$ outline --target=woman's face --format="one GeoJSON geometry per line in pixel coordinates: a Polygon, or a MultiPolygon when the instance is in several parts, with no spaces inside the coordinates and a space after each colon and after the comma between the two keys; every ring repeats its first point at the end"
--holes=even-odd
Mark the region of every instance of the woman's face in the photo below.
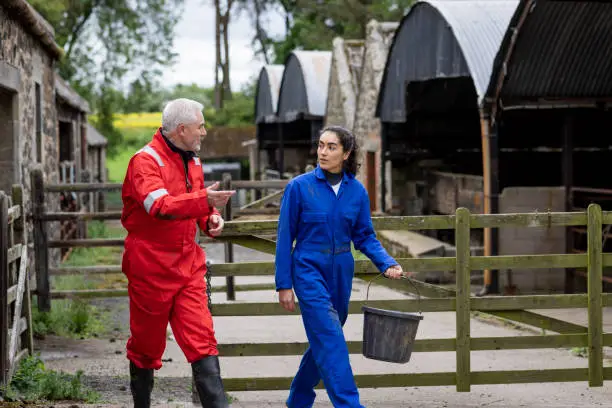
{"type": "Polygon", "coordinates": [[[337,135],[331,131],[326,131],[320,136],[317,154],[320,167],[323,169],[333,173],[340,173],[342,170],[344,161],[349,158],[350,152],[345,152],[337,135]]]}

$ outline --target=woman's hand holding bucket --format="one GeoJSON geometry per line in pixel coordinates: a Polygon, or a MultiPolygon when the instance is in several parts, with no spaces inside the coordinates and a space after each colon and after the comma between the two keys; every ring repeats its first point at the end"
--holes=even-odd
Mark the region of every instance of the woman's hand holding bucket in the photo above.
{"type": "Polygon", "coordinates": [[[384,276],[391,279],[398,279],[410,277],[414,274],[409,272],[404,272],[400,264],[389,267],[384,273],[384,276]]]}

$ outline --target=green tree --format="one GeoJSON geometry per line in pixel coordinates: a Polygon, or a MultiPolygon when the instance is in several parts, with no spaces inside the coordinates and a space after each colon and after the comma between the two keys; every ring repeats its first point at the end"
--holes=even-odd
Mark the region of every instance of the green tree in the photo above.
{"type": "MultiPolygon", "coordinates": [[[[184,0],[29,0],[33,7],[50,22],[56,33],[56,41],[66,52],[59,65],[59,74],[70,83],[72,87],[98,109],[97,113],[100,121],[112,127],[112,118],[105,118],[101,116],[115,112],[106,103],[116,103],[116,95],[106,96],[105,92],[118,88],[120,82],[128,72],[139,78],[154,78],[160,76],[162,68],[173,62],[176,56],[172,49],[174,36],[173,28],[181,13],[184,0]]],[[[98,129],[103,132],[109,129],[98,129]]]]}
{"type": "Polygon", "coordinates": [[[256,49],[258,53],[265,56],[266,64],[270,61],[279,64],[284,63],[285,59],[294,49],[317,50],[331,50],[333,37],[340,36],[349,39],[361,39],[365,38],[367,24],[372,18],[381,21],[399,21],[408,11],[414,0],[323,0],[319,1],[305,0],[240,0],[241,8],[249,10],[255,30],[253,43],[257,45],[256,49]],[[273,8],[282,9],[285,16],[286,35],[282,38],[276,39],[270,37],[263,28],[262,21],[273,8]]]}
{"type": "Polygon", "coordinates": [[[96,105],[97,119],[92,123],[100,133],[106,137],[108,142],[107,147],[107,154],[111,157],[118,153],[123,140],[123,134],[113,125],[114,116],[122,102],[123,95],[113,88],[102,84],[96,99],[96,105]]]}

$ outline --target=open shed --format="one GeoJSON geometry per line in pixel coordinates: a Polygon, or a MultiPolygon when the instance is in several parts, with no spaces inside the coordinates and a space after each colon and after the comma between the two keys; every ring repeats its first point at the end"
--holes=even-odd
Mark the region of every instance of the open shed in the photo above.
{"type": "MultiPolygon", "coordinates": [[[[533,182],[562,187],[551,206],[568,211],[582,211],[592,202],[598,203],[606,210],[612,210],[612,183],[609,176],[609,164],[612,160],[612,145],[610,137],[612,126],[612,2],[584,1],[521,0],[506,32],[494,62],[493,72],[483,103],[483,111],[489,122],[490,141],[500,141],[489,145],[491,157],[501,156],[499,167],[491,160],[487,174],[494,186],[513,176],[514,170],[502,165],[504,152],[511,140],[514,149],[521,148],[524,161],[518,173],[528,173],[533,182]]],[[[573,227],[566,231],[566,248],[569,253],[581,252],[586,249],[586,229],[573,227]]],[[[584,289],[584,272],[568,270],[565,276],[565,292],[584,289]]],[[[612,274],[606,270],[604,280],[611,289],[612,274]]],[[[605,251],[611,251],[611,243],[607,235],[604,239],[605,251]]]]}
{"type": "Polygon", "coordinates": [[[260,71],[256,88],[255,103],[255,115],[257,151],[259,152],[257,159],[263,166],[256,165],[257,173],[263,170],[259,167],[268,167],[274,169],[278,166],[274,162],[276,155],[276,151],[279,147],[279,128],[278,119],[276,113],[281,82],[284,70],[284,65],[265,65],[260,71]]]}
{"type": "Polygon", "coordinates": [[[56,73],[55,78],[56,101],[57,111],[57,122],[59,142],[59,170],[60,182],[65,183],[73,183],[82,181],[82,172],[86,170],[87,162],[87,142],[86,138],[87,130],[87,116],[90,112],[89,104],[56,73]]]}
{"type": "Polygon", "coordinates": [[[316,144],[319,132],[322,128],[326,109],[327,96],[329,84],[332,52],[328,51],[293,51],[286,59],[278,100],[277,113],[279,124],[278,154],[276,162],[278,170],[282,173],[286,171],[297,173],[303,172],[306,164],[316,164],[316,144]],[[291,168],[285,165],[291,163],[291,168]]]}
{"type": "MultiPolygon", "coordinates": [[[[497,195],[491,201],[483,175],[490,162],[500,163],[499,157],[490,157],[488,151],[489,140],[483,136],[480,103],[488,86],[496,53],[518,4],[518,0],[424,0],[416,2],[399,24],[389,51],[377,101],[376,116],[381,120],[382,162],[380,168],[383,180],[391,181],[382,185],[384,211],[388,213],[405,215],[422,214],[452,214],[459,206],[468,208],[474,213],[497,212],[497,195]]],[[[499,252],[497,236],[491,231],[474,230],[472,234],[472,248],[477,253],[494,254],[499,252]]],[[[450,243],[454,241],[453,231],[434,232],[437,238],[450,243]]],[[[492,282],[485,279],[486,290],[496,291],[498,283],[494,272],[492,282]]],[[[521,166],[509,156],[502,158],[504,167],[521,166]]],[[[505,185],[523,185],[522,177],[517,177],[505,185]]],[[[512,195],[514,200],[521,195],[512,195]]]]}
{"type": "MultiPolygon", "coordinates": [[[[479,114],[479,102],[487,87],[495,55],[505,31],[517,5],[518,0],[470,0],[464,1],[428,0],[417,2],[401,22],[388,55],[377,104],[376,115],[381,120],[384,161],[391,161],[391,166],[382,165],[383,180],[389,176],[384,173],[392,170],[391,207],[385,206],[384,211],[402,214],[427,213],[453,213],[458,205],[469,207],[473,212],[483,212],[482,187],[483,154],[481,148],[481,126],[479,114]]],[[[383,184],[383,197],[388,187],[383,184]]]]}

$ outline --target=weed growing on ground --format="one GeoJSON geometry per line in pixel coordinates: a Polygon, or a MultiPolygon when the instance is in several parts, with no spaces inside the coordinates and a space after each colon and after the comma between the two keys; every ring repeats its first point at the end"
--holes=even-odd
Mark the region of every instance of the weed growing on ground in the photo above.
{"type": "Polygon", "coordinates": [[[571,353],[576,356],[581,357],[587,357],[588,355],[588,348],[586,347],[575,347],[571,349],[571,353]]]}
{"type": "Polygon", "coordinates": [[[41,339],[48,335],[57,335],[65,337],[81,338],[98,337],[104,330],[107,316],[94,307],[81,300],[53,300],[50,312],[41,312],[34,306],[32,312],[33,330],[35,338],[41,339]]]}
{"type": "Polygon", "coordinates": [[[4,400],[8,402],[14,401],[31,402],[54,401],[77,401],[91,403],[97,403],[100,399],[100,395],[94,391],[85,386],[82,381],[82,372],[80,371],[73,375],[46,369],[41,359],[37,356],[28,356],[21,361],[8,387],[2,390],[4,400]]]}

